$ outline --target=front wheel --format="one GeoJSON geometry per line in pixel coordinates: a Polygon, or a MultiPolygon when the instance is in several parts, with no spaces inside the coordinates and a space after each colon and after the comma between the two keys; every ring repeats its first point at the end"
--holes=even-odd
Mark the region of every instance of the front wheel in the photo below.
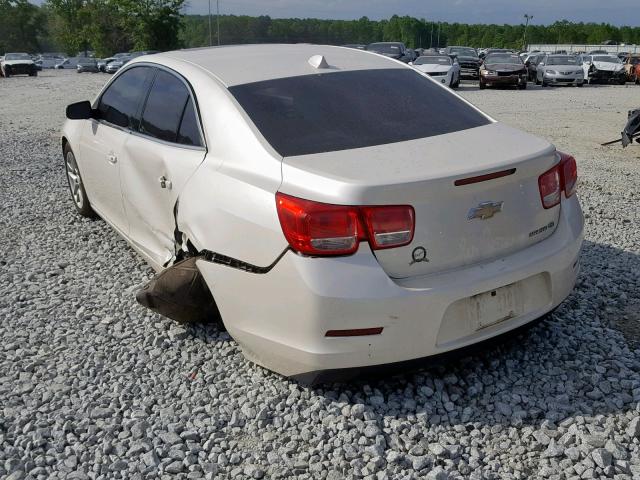
{"type": "Polygon", "coordinates": [[[479,84],[479,89],[482,90],[486,88],[486,86],[481,80],[479,84]]]}
{"type": "Polygon", "coordinates": [[[68,144],[64,147],[65,168],[72,199],[77,211],[81,216],[89,218],[94,218],[96,215],[89,203],[76,160],[73,152],[68,144]]]}
{"type": "Polygon", "coordinates": [[[29,75],[29,76],[36,77],[38,75],[37,71],[32,71],[34,72],[30,72],[29,75]]]}
{"type": "Polygon", "coordinates": [[[584,86],[584,83],[577,83],[577,87],[581,88],[582,87],[584,86]]]}
{"type": "Polygon", "coordinates": [[[535,83],[536,85],[540,85],[541,83],[538,77],[536,75],[535,83]]]}

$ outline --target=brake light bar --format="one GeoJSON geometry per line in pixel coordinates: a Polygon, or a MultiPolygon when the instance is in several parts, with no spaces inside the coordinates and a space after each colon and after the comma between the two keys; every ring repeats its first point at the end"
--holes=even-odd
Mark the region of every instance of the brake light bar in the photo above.
{"type": "Polygon", "coordinates": [[[516,168],[509,169],[487,174],[461,179],[455,180],[454,183],[455,186],[460,186],[483,182],[494,179],[500,178],[514,174],[516,172],[516,168]]]}
{"type": "Polygon", "coordinates": [[[567,199],[574,194],[577,188],[577,165],[574,157],[565,153],[559,152],[560,158],[560,162],[549,170],[541,175],[538,180],[540,194],[543,207],[546,209],[552,208],[560,203],[563,190],[567,199]]]}
{"type": "Polygon", "coordinates": [[[283,232],[291,247],[297,252],[308,255],[349,255],[356,252],[361,241],[368,241],[372,249],[376,250],[399,247],[409,244],[413,239],[415,223],[414,209],[410,206],[351,206],[327,204],[294,197],[278,192],[276,196],[277,211],[283,232]]]}

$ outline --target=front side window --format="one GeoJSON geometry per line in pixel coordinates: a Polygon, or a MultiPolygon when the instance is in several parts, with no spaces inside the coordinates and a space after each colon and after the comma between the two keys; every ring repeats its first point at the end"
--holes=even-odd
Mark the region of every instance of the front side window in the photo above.
{"type": "Polygon", "coordinates": [[[148,81],[152,72],[151,68],[145,67],[136,67],[128,70],[117,77],[104,93],[101,98],[98,105],[98,118],[121,127],[133,129],[137,129],[137,122],[136,115],[143,96],[146,92],[148,81]]]}
{"type": "Polygon", "coordinates": [[[308,75],[262,81],[230,87],[230,91],[264,137],[279,154],[285,157],[359,148],[398,142],[450,133],[489,124],[490,120],[456,96],[446,91],[433,81],[411,69],[405,68],[361,70],[308,75]]]}
{"type": "Polygon", "coordinates": [[[145,134],[164,141],[188,145],[201,146],[200,137],[195,109],[188,89],[184,83],[174,75],[163,70],[159,70],[152,86],[142,115],[140,131],[145,134]]]}

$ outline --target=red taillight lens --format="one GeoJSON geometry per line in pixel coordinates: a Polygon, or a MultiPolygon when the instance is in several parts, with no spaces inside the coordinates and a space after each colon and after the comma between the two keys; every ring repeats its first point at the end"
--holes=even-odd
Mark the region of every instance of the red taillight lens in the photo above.
{"type": "Polygon", "coordinates": [[[278,215],[285,237],[293,249],[306,255],[346,255],[356,253],[360,240],[369,240],[372,249],[390,248],[406,245],[412,241],[414,229],[414,212],[411,206],[384,206],[366,207],[334,205],[310,201],[280,193],[276,193],[276,200],[278,215]]]}
{"type": "Polygon", "coordinates": [[[577,166],[575,158],[573,156],[559,152],[561,157],[560,168],[562,187],[567,198],[574,194],[577,188],[577,166]]]}
{"type": "Polygon", "coordinates": [[[402,246],[410,243],[413,239],[414,227],[414,211],[412,207],[408,206],[379,206],[375,207],[362,207],[361,209],[367,229],[368,238],[373,249],[382,249],[402,246]]]}
{"type": "Polygon", "coordinates": [[[575,193],[577,186],[577,165],[574,157],[565,153],[559,152],[560,158],[560,162],[551,169],[540,176],[538,181],[540,193],[543,205],[545,209],[551,208],[560,203],[561,194],[563,190],[567,198],[575,193]]]}
{"type": "Polygon", "coordinates": [[[557,165],[540,176],[538,180],[540,194],[543,206],[546,209],[552,208],[560,203],[561,189],[559,166],[557,165]]]}

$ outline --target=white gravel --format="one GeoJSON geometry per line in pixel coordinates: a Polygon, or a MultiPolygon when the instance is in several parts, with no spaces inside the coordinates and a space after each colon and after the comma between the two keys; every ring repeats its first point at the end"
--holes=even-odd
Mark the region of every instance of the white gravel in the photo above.
{"type": "Polygon", "coordinates": [[[640,106],[640,88],[633,85],[517,91],[481,91],[465,85],[461,94],[500,120],[551,139],[560,148],[577,156],[581,178],[580,195],[588,221],[581,276],[575,291],[550,320],[508,345],[416,373],[380,381],[311,389],[297,385],[244,361],[236,343],[212,326],[185,329],[136,305],[134,293],[153,273],[104,222],[82,219],[75,214],[67,191],[58,139],[65,104],[93,96],[107,76],[46,71],[37,78],[16,77],[0,81],[0,478],[17,479],[325,478],[410,479],[640,478],[640,242],[639,221],[640,146],[602,148],[598,143],[617,137],[629,108],[640,106]]]}

